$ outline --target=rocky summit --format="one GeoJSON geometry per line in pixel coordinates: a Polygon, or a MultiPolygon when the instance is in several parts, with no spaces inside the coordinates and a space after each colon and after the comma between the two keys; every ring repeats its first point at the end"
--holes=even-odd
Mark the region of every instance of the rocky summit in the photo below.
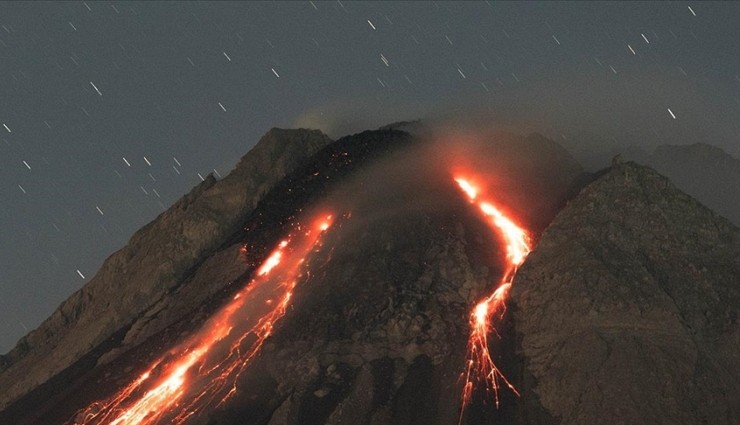
{"type": "Polygon", "coordinates": [[[617,163],[587,187],[561,211],[541,237],[538,246],[516,276],[511,302],[520,366],[522,423],[611,424],[740,424],[740,326],[737,319],[740,308],[740,229],[680,191],[667,179],[651,169],[631,163],[617,163]]]}
{"type": "MultiPolygon", "coordinates": [[[[424,133],[417,124],[389,126],[332,141],[318,131],[272,129],[224,180],[208,179],[133,237],[126,248],[111,256],[96,277],[2,360],[0,424],[111,423],[94,417],[130,382],[168,373],[162,362],[200,352],[172,348],[201,334],[199,330],[247,289],[291,233],[308,232],[304,219],[317,212],[333,215],[333,227],[297,264],[299,269],[279,317],[233,347],[231,353],[249,352],[251,342],[263,335],[264,345],[228,388],[228,401],[148,421],[161,412],[145,409],[138,416],[143,423],[291,425],[316,424],[405,424],[738,423],[740,391],[740,332],[736,318],[740,304],[740,231],[647,167],[616,161],[610,169],[588,177],[564,148],[540,135],[521,136],[484,133],[461,149],[461,135],[424,133]],[[521,395],[502,387],[498,409],[490,392],[476,388],[466,409],[462,409],[461,397],[472,308],[491,293],[504,272],[507,248],[452,180],[459,171],[491,182],[486,188],[531,234],[535,248],[515,276],[507,313],[489,334],[494,360],[521,395]]],[[[231,329],[253,320],[249,307],[231,329]]],[[[264,309],[280,300],[270,296],[253,309],[264,309]]],[[[194,375],[168,382],[176,387],[194,375]]]]}

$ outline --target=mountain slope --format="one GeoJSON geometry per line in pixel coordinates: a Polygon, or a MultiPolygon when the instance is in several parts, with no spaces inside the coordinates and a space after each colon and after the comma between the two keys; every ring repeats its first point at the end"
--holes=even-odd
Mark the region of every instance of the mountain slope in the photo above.
{"type": "Polygon", "coordinates": [[[608,418],[608,423],[655,424],[699,423],[728,424],[740,422],[740,356],[736,353],[740,342],[740,230],[673,186],[668,179],[645,167],[627,163],[615,165],[581,192],[556,218],[543,234],[538,246],[518,273],[512,292],[512,306],[523,371],[522,414],[529,423],[593,424],[608,418]]]}
{"type": "Polygon", "coordinates": [[[265,193],[306,158],[332,141],[316,130],[285,130],[273,129],[265,135],[226,178],[218,182],[211,176],[153,221],[136,233],[125,247],[108,258],[98,273],[81,289],[64,302],[53,315],[18,343],[17,347],[0,359],[0,408],[62,371],[98,345],[120,332],[180,284],[183,276],[239,228],[245,216],[251,212],[265,193]]]}
{"type": "MultiPolygon", "coordinates": [[[[278,146],[260,151],[259,146],[249,153],[256,162],[244,165],[255,172],[266,171],[281,172],[284,168],[281,161],[288,161],[294,169],[265,192],[260,185],[259,207],[232,212],[227,219],[237,223],[228,233],[216,235],[213,249],[182,273],[175,287],[133,317],[130,325],[115,333],[112,339],[85,351],[80,359],[40,385],[29,384],[30,392],[0,412],[0,423],[62,423],[86,402],[91,402],[114,390],[125,381],[133,369],[159,356],[184,335],[193,332],[238,288],[242,286],[269,252],[270,248],[282,238],[291,221],[301,210],[326,194],[327,187],[340,180],[343,176],[379,155],[407,144],[409,138],[406,133],[392,131],[368,132],[345,138],[326,146],[307,158],[305,154],[291,151],[304,149],[308,152],[315,151],[314,146],[301,147],[302,134],[321,134],[302,130],[273,130],[263,139],[278,146]],[[279,154],[280,146],[287,157],[279,154]],[[243,249],[247,245],[250,250],[245,254],[243,249]],[[276,132],[278,137],[269,137],[276,132]]],[[[217,193],[220,199],[243,198],[245,172],[240,165],[219,183],[231,180],[231,185],[223,185],[217,193]]],[[[143,249],[148,252],[158,249],[160,241],[155,231],[143,249]]],[[[178,211],[179,202],[170,211],[178,211]]],[[[165,258],[173,253],[164,251],[165,258]]],[[[218,205],[223,201],[213,199],[218,205]]]]}

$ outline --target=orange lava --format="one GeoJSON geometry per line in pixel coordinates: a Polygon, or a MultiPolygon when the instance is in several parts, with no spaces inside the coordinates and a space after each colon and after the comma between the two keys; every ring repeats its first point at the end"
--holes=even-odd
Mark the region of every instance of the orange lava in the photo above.
{"type": "Polygon", "coordinates": [[[477,207],[491,229],[500,235],[506,247],[506,269],[494,292],[476,305],[470,315],[470,329],[465,370],[463,375],[464,383],[460,421],[462,422],[464,410],[469,405],[475,386],[483,385],[487,392],[492,393],[496,406],[499,407],[499,391],[502,383],[519,395],[516,389],[501,372],[493,361],[489,348],[488,334],[496,333],[495,322],[501,320],[506,310],[506,303],[513,278],[518,268],[524,261],[531,250],[531,243],[527,232],[516,224],[489,200],[480,199],[481,190],[467,178],[456,176],[454,180],[466,195],[471,204],[477,207]]]}
{"type": "Polygon", "coordinates": [[[72,422],[77,425],[109,424],[114,425],[148,425],[160,423],[181,424],[205,408],[221,405],[236,393],[238,378],[257,355],[279,319],[283,317],[290,303],[294,289],[302,275],[302,265],[307,255],[321,243],[321,237],[333,222],[333,216],[321,214],[308,229],[295,225],[296,231],[281,242],[258,269],[255,277],[224,307],[205,323],[201,329],[157,361],[136,379],[108,400],[96,402],[76,414],[72,422]]]}

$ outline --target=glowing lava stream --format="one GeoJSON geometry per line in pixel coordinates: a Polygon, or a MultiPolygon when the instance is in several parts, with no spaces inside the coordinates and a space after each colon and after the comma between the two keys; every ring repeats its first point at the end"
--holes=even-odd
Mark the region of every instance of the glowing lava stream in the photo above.
{"type": "Polygon", "coordinates": [[[207,406],[219,406],[236,393],[238,377],[256,356],[278,320],[284,315],[290,303],[294,288],[301,277],[301,269],[307,255],[321,243],[321,237],[334,221],[332,215],[322,215],[309,227],[294,226],[294,232],[279,244],[258,269],[254,278],[226,305],[204,324],[200,330],[159,359],[136,379],[108,400],[97,402],[76,414],[73,423],[78,425],[109,424],[114,425],[135,424],[148,425],[160,423],[181,424],[207,406]]]}
{"type": "Polygon", "coordinates": [[[517,225],[489,201],[480,199],[480,190],[469,179],[455,176],[455,180],[460,188],[467,196],[470,202],[478,208],[493,231],[500,233],[506,247],[506,269],[494,292],[476,305],[470,315],[470,335],[468,343],[461,411],[460,422],[462,422],[464,410],[469,404],[475,386],[482,383],[488,391],[493,393],[497,409],[499,405],[499,389],[502,382],[516,394],[520,394],[501,372],[493,361],[488,346],[488,335],[492,332],[497,333],[494,322],[502,318],[506,310],[506,302],[513,279],[518,267],[522,264],[531,250],[530,239],[526,231],[517,225]]]}

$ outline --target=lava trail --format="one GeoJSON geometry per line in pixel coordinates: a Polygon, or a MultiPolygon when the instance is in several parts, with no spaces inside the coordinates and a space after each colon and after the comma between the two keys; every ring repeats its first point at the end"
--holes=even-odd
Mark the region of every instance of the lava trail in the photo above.
{"type": "Polygon", "coordinates": [[[531,250],[531,240],[526,231],[511,220],[490,200],[481,195],[480,188],[467,177],[455,176],[455,181],[467,197],[470,203],[477,208],[492,231],[500,235],[506,247],[505,270],[494,291],[475,306],[469,317],[470,333],[468,344],[465,370],[463,374],[464,382],[460,420],[462,422],[464,410],[470,403],[473,391],[479,385],[483,385],[487,392],[492,393],[497,408],[499,405],[499,390],[502,383],[519,395],[516,389],[501,372],[493,361],[489,348],[488,335],[493,334],[499,336],[494,325],[501,320],[506,310],[506,303],[511,285],[517,269],[524,261],[531,250]]]}
{"type": "Polygon", "coordinates": [[[205,409],[224,404],[237,390],[238,378],[256,356],[278,320],[282,318],[290,304],[294,289],[302,276],[304,262],[308,254],[321,244],[322,236],[333,224],[333,216],[325,213],[314,218],[309,226],[296,225],[293,232],[281,242],[260,266],[252,280],[194,334],[152,364],[146,371],[108,400],[96,402],[76,414],[71,423],[78,425],[109,424],[113,425],[134,424],[147,425],[161,423],[181,424],[205,409]]]}

